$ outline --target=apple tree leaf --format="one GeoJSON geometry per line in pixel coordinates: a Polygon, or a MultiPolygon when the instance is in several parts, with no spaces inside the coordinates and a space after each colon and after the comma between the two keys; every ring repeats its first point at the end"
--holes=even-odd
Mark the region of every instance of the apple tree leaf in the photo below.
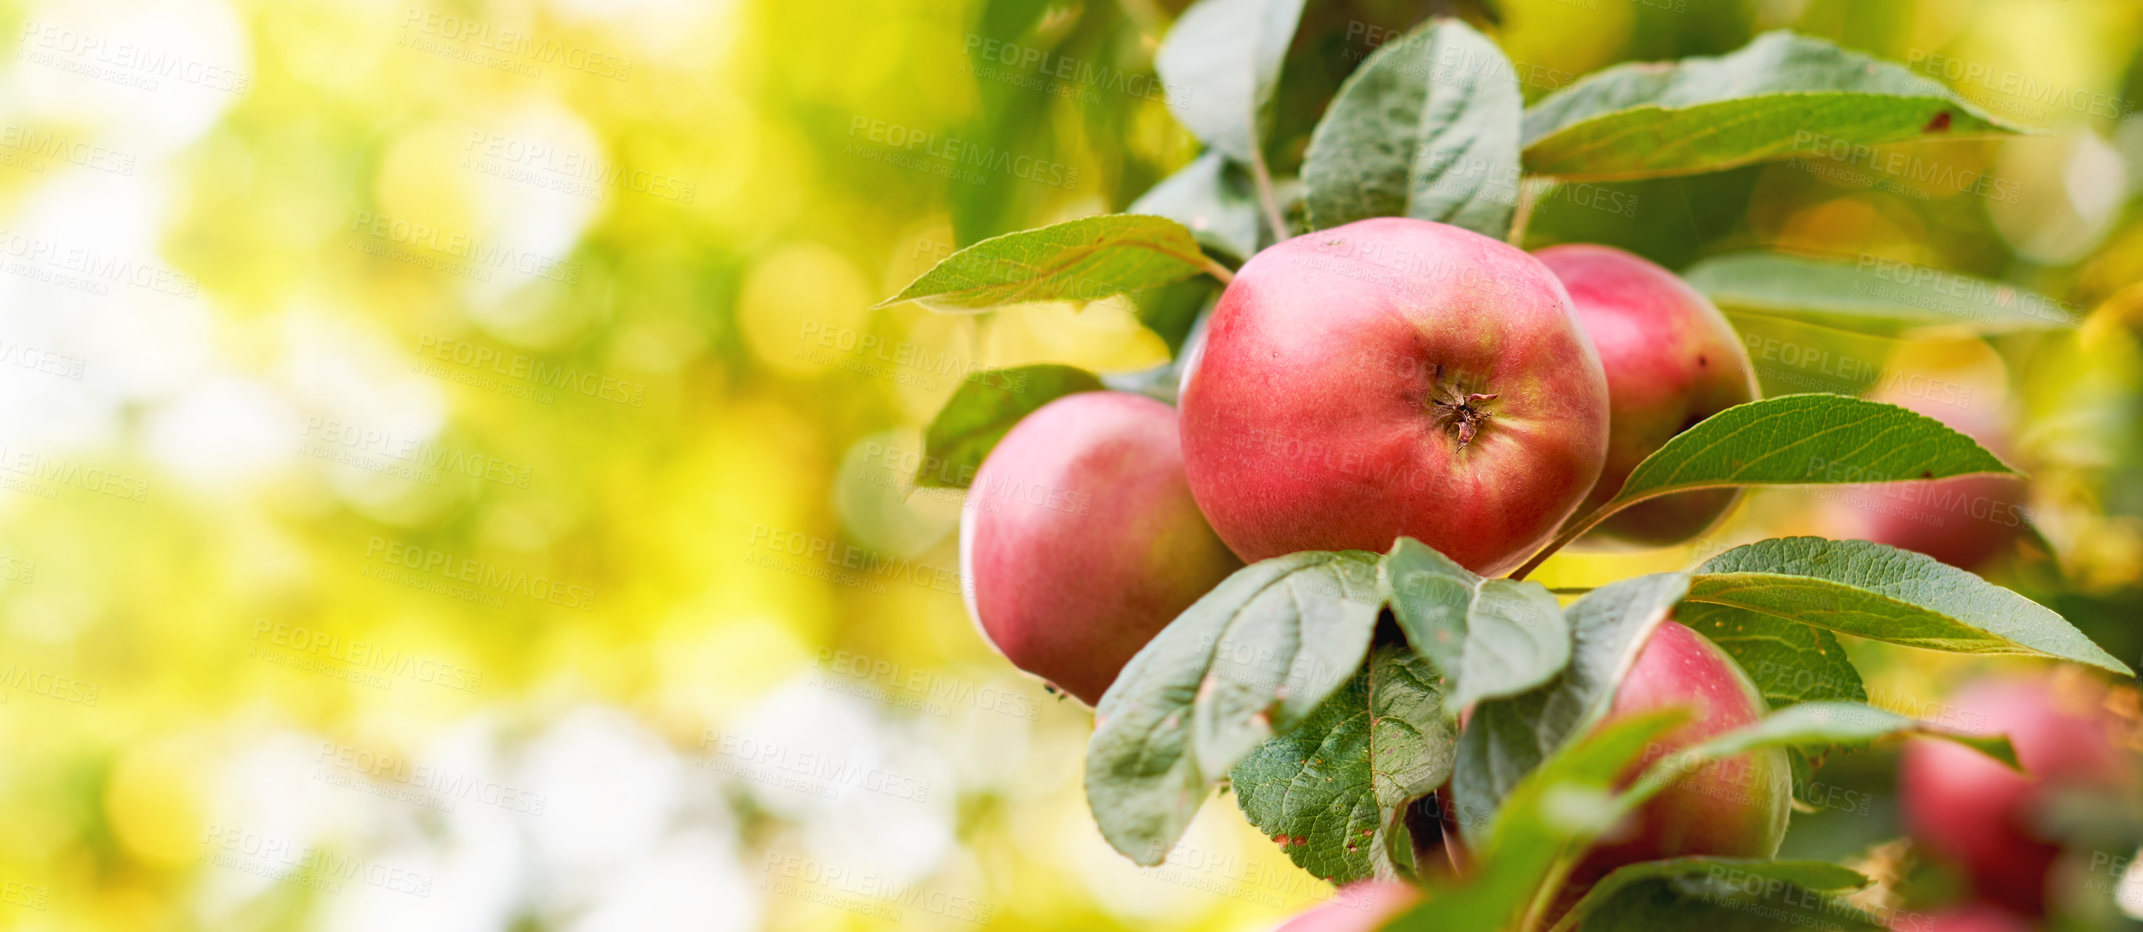
{"type": "Polygon", "coordinates": [[[1709,932],[1786,932],[1813,928],[1881,932],[1885,927],[1879,919],[1829,894],[1862,889],[1872,880],[1843,866],[1814,861],[1782,861],[1703,857],[1685,857],[1625,865],[1598,881],[1550,931],[1609,930],[1705,929],[1709,932]]]}
{"type": "MultiPolygon", "coordinates": [[[[1719,604],[1685,601],[1675,611],[1676,621],[1700,633],[1720,647],[1746,672],[1772,711],[1807,701],[1865,701],[1865,687],[1857,670],[1831,631],[1780,617],[1719,604]]],[[[1812,792],[1812,771],[1827,751],[1797,748],[1789,750],[1797,796],[1812,792]]],[[[1820,800],[1806,798],[1811,805],[1820,805],[1820,800]]]]}
{"type": "Polygon", "coordinates": [[[1379,48],[1345,81],[1311,137],[1302,170],[1311,226],[1322,229],[1372,217],[1397,216],[1451,223],[1501,240],[1510,231],[1519,189],[1519,137],[1524,105],[1514,68],[1495,44],[1458,19],[1436,19],[1379,48]]]}
{"type": "Polygon", "coordinates": [[[1208,151],[1154,186],[1129,206],[1128,213],[1166,217],[1184,225],[1202,246],[1239,264],[1273,241],[1273,235],[1262,214],[1253,181],[1247,170],[1216,151],[1208,151]]]}
{"type": "Polygon", "coordinates": [[[1899,66],[1786,31],[1773,31],[1726,55],[1655,63],[1634,63],[1608,68],[1540,100],[1526,112],[1524,160],[1527,172],[1568,181],[1624,180],[1708,172],[1766,160],[1812,155],[1837,147],[1862,147],[1919,140],[2023,132],[2023,128],[1983,112],[1939,83],[1899,66]]]}
{"type": "Polygon", "coordinates": [[[1190,230],[1172,219],[1132,214],[1111,214],[1074,220],[985,239],[950,255],[879,307],[915,300],[930,310],[951,313],[974,313],[1007,304],[1034,301],[1091,301],[1187,279],[1211,269],[1190,230]]]}
{"type": "Polygon", "coordinates": [[[1155,68],[1163,83],[1169,110],[1207,146],[1244,165],[1262,157],[1258,150],[1270,125],[1272,104],[1285,57],[1301,18],[1305,0],[1198,0],[1175,21],[1155,57],[1155,68]]]}
{"type": "Polygon", "coordinates": [[[1479,702],[1460,738],[1452,785],[1459,824],[1463,836],[1473,842],[1515,786],[1574,735],[1581,734],[1604,716],[1616,690],[1650,637],[1688,589],[1688,574],[1664,573],[1626,579],[1591,591],[1564,610],[1573,642],[1569,664],[1554,680],[1521,695],[1479,702]]]}
{"type": "Polygon", "coordinates": [[[1383,582],[1395,619],[1416,652],[1431,661],[1446,680],[1445,702],[1454,713],[1483,699],[1514,696],[1538,687],[1562,671],[1570,658],[1570,630],[1555,595],[1535,582],[1479,577],[1413,538],[1400,538],[1383,563],[1383,582]]]}
{"type": "Polygon", "coordinates": [[[1305,551],[1255,563],[1236,572],[1172,622],[1130,661],[1101,699],[1087,751],[1085,785],[1090,806],[1106,840],[1140,865],[1158,865],[1189,823],[1211,786],[1267,739],[1293,730],[1361,668],[1382,603],[1374,553],[1305,551]]]}
{"type": "Polygon", "coordinates": [[[1079,368],[1054,363],[983,371],[959,385],[925,430],[923,459],[914,478],[918,487],[968,488],[985,458],[1018,421],[1052,401],[1070,394],[1104,389],[1097,375],[1079,368]]]}
{"type": "Polygon", "coordinates": [[[1684,709],[1663,709],[1607,724],[1555,750],[1512,787],[1500,809],[1486,814],[1475,833],[1474,866],[1463,884],[1429,891],[1425,903],[1385,924],[1386,932],[1501,932],[1518,927],[1519,916],[1541,896],[1557,862],[1611,828],[1619,814],[1612,809],[1615,783],[1654,741],[1686,719],[1684,709]]]}
{"type": "Polygon", "coordinates": [[[1330,697],[1298,728],[1261,746],[1231,771],[1231,787],[1250,822],[1281,845],[1293,862],[1318,877],[1339,885],[1370,878],[1393,879],[1412,849],[1399,818],[1410,801],[1433,792],[1450,774],[1456,727],[1439,694],[1432,666],[1400,647],[1376,648],[1367,669],[1330,697]]]}
{"type": "Polygon", "coordinates": [[[2059,301],[2012,286],[1944,270],[1865,255],[1852,262],[1773,252],[1746,251],[1702,260],[1682,273],[1685,281],[1728,313],[1795,319],[1843,330],[1888,336],[1920,326],[1966,326],[1984,333],[2068,327],[2080,322],[2080,313],[2059,301]]]}
{"type": "Polygon", "coordinates": [[[2126,664],[2106,652],[2055,612],[2016,593],[1924,555],[1868,541],[1793,537],[1761,541],[1723,552],[1699,567],[1690,587],[1689,600],[1721,605],[1858,636],[1907,646],[1963,653],[2040,655],[2073,661],[2124,675],[2134,675],[2126,664]]]}
{"type": "Polygon", "coordinates": [[[1971,438],[1931,418],[1898,406],[1833,394],[1796,394],[1758,400],[1725,409],[1670,439],[1635,468],[1619,493],[1598,515],[1647,499],[1689,489],[1736,486],[1882,482],[1930,479],[1977,473],[2016,474],[2013,470],[1971,438]]]}

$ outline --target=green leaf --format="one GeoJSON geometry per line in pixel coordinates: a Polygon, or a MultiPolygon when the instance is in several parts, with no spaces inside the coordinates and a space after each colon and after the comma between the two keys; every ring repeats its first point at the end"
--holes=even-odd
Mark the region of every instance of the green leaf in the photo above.
{"type": "Polygon", "coordinates": [[[1625,579],[1585,594],[1564,612],[1572,632],[1573,646],[1568,666],[1552,682],[1519,696],[1480,702],[1460,738],[1453,787],[1460,827],[1469,841],[1477,841],[1487,815],[1496,811],[1513,788],[1574,735],[1584,733],[1604,716],[1616,690],[1647,641],[1687,590],[1688,574],[1668,573],[1625,579]]]}
{"type": "Polygon", "coordinates": [[[1951,272],[1864,255],[1854,263],[1763,251],[1749,251],[1706,259],[1684,271],[1683,279],[1727,312],[1790,318],[1855,332],[1890,335],[1918,326],[1967,326],[1985,333],[2074,326],[2078,316],[2055,300],[2007,285],[1951,272]]]}
{"type": "Polygon", "coordinates": [[[1327,228],[1371,217],[1398,216],[1449,223],[1501,240],[1508,234],[1518,197],[1520,124],[1524,105],[1514,69],[1497,46],[1461,21],[1441,18],[1424,24],[1400,40],[1384,43],[1346,80],[1312,135],[1302,171],[1312,227],[1327,228]]]}
{"type": "Polygon", "coordinates": [[[919,487],[967,488],[986,457],[1018,421],[1050,402],[1070,394],[1103,389],[1103,384],[1095,374],[1071,366],[1046,364],[986,371],[959,385],[925,430],[924,457],[914,480],[919,487]]]}
{"type": "Polygon", "coordinates": [[[1200,0],[1177,19],[1155,57],[1155,67],[1163,83],[1170,111],[1206,145],[1245,165],[1262,156],[1258,151],[1270,123],[1273,96],[1287,52],[1302,14],[1304,0],[1200,0]]]}
{"type": "Polygon", "coordinates": [[[1883,740],[1917,735],[1947,739],[1976,749],[2016,770],[2022,770],[2008,737],[1977,735],[1948,729],[1857,702],[1807,702],[1770,714],[1757,723],[1721,734],[1694,746],[1666,755],[1645,772],[1622,800],[1624,811],[1631,811],[1683,775],[1720,760],[1767,748],[1817,748],[1831,746],[1861,747],[1883,740]]]}
{"type": "Polygon", "coordinates": [[[1768,398],[1728,408],[1670,439],[1635,468],[1619,493],[1604,509],[1609,512],[1642,500],[1689,489],[1733,486],[1888,482],[1939,478],[1976,473],[2016,474],[1971,438],[1931,418],[1895,405],[1830,394],[1799,394],[1768,398]]]}
{"type": "Polygon", "coordinates": [[[1377,555],[1358,552],[1329,553],[1307,552],[1266,562],[1299,563],[1237,604],[1222,603],[1215,608],[1232,614],[1216,642],[1213,660],[1195,706],[1196,751],[1207,779],[1217,780],[1265,740],[1293,729],[1360,668],[1384,600],[1377,584],[1377,555]]]}
{"type": "Polygon", "coordinates": [[[1216,151],[1209,151],[1154,186],[1129,206],[1128,213],[1159,216],[1172,219],[1187,227],[1202,246],[1227,257],[1239,264],[1274,240],[1263,218],[1254,184],[1248,172],[1216,151]]]}
{"type": "MultiPolygon", "coordinates": [[[[1866,697],[1862,679],[1832,632],[1789,619],[1729,606],[1690,601],[1675,610],[1676,621],[1706,636],[1730,655],[1749,676],[1773,711],[1806,701],[1863,701],[1866,697]]],[[[1699,575],[1692,582],[1692,597],[1705,578],[1699,575]]]]}
{"type": "Polygon", "coordinates": [[[1835,897],[1815,894],[1865,888],[1871,879],[1847,868],[1823,862],[1691,857],[1638,863],[1619,868],[1598,882],[1556,925],[1551,932],[1567,932],[1582,925],[1589,932],[1612,930],[1702,929],[1708,932],[1764,932],[1815,929],[1863,929],[1880,932],[1884,924],[1835,897]]]}
{"type": "Polygon", "coordinates": [[[1445,713],[1430,665],[1397,647],[1376,649],[1367,670],[1325,701],[1305,723],[1285,736],[1267,742],[1231,771],[1231,784],[1248,821],[1279,842],[1293,862],[1318,877],[1337,884],[1399,875],[1394,849],[1410,845],[1399,819],[1408,802],[1434,791],[1450,774],[1456,723],[1445,713]]]}
{"type": "Polygon", "coordinates": [[[952,313],[976,312],[1007,304],[1034,301],[1090,301],[1179,281],[1203,273],[1210,267],[1189,230],[1172,219],[1132,214],[1112,214],[1074,220],[982,240],[949,256],[878,308],[912,300],[933,311],[952,313]]]}
{"type": "Polygon", "coordinates": [[[1890,643],[1951,652],[1991,654],[2036,654],[2069,660],[2130,676],[2131,668],[2103,650],[2056,613],[2013,592],[1921,554],[1866,541],[1795,537],[1761,541],[1721,553],[1700,566],[1690,588],[1689,600],[1723,605],[1890,643]]]}
{"type": "Polygon", "coordinates": [[[1611,723],[1556,750],[1513,787],[1504,805],[1475,836],[1486,839],[1475,847],[1475,865],[1464,885],[1448,890],[1432,890],[1424,904],[1386,924],[1386,932],[1503,932],[1514,927],[1522,912],[1542,894],[1558,862],[1614,825],[1613,787],[1625,770],[1659,737],[1686,720],[1685,709],[1664,709],[1611,723]]]}
{"type": "Polygon", "coordinates": [[[1453,712],[1485,699],[1514,696],[1542,685],[1562,671],[1570,656],[1570,630],[1555,595],[1536,583],[1477,576],[1413,538],[1400,538],[1383,563],[1383,582],[1395,619],[1415,650],[1448,679],[1446,701],[1453,712]]]}
{"type": "MultiPolygon", "coordinates": [[[[1686,601],[1675,610],[1676,621],[1706,636],[1723,650],[1745,671],[1773,711],[1807,701],[1865,701],[1866,695],[1862,678],[1831,631],[1783,618],[1718,604],[1686,601]]],[[[1797,794],[1809,791],[1815,763],[1827,752],[1796,748],[1790,750],[1797,794]]]]}
{"type": "Polygon", "coordinates": [[[1290,732],[1361,667],[1382,602],[1376,583],[1376,554],[1301,552],[1245,566],[1195,603],[1136,654],[1101,699],[1087,753],[1085,785],[1091,809],[1106,840],[1140,865],[1158,865],[1192,818],[1210,786],[1266,739],[1290,732]]]}
{"type": "Polygon", "coordinates": [[[1524,155],[1527,172],[1569,180],[1623,180],[1714,171],[1759,161],[1817,154],[1828,149],[2019,131],[2023,129],[1979,110],[1942,85],[1899,66],[1839,48],[1822,40],[1776,30],[1725,56],[1689,58],[1669,63],[1631,63],[1603,70],[1538,102],[1525,114],[1524,155]]]}

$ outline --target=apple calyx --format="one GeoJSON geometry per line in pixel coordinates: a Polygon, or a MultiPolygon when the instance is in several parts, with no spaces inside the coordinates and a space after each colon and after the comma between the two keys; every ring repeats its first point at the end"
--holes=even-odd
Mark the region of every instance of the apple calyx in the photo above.
{"type": "Polygon", "coordinates": [[[1444,398],[1430,400],[1439,425],[1454,429],[1457,437],[1457,448],[1462,450],[1474,439],[1483,423],[1493,414],[1478,405],[1484,402],[1496,399],[1498,395],[1494,393],[1465,392],[1454,386],[1446,386],[1444,398]]]}

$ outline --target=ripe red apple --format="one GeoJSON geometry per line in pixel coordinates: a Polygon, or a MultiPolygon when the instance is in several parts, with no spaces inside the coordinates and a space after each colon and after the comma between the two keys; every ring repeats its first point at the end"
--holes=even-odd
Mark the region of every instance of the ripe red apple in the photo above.
{"type": "MultiPolygon", "coordinates": [[[[1970,475],[1936,480],[1842,487],[1828,495],[1832,525],[1839,529],[1838,536],[1865,539],[1922,553],[1964,570],[1979,567],[2006,550],[2024,526],[2027,490],[2016,476],[1970,475]]],[[[1911,379],[1899,379],[1869,398],[1896,404],[1941,421],[2004,458],[2010,452],[1999,396],[1990,391],[1932,390],[1911,379]]]]}
{"type": "MultiPolygon", "coordinates": [[[[1631,821],[1594,846],[1571,876],[1572,889],[1582,889],[1618,867],[1643,861],[1685,856],[1771,858],[1783,840],[1791,797],[1791,768],[1784,750],[1770,748],[1707,764],[1672,783],[1642,806],[1631,821]]],[[[1640,652],[1612,701],[1606,723],[1673,706],[1687,706],[1693,717],[1661,737],[1633,769],[1629,778],[1655,760],[1728,731],[1755,723],[1768,712],[1764,700],[1742,669],[1719,647],[1688,627],[1669,621],[1661,625],[1640,652]]]]}
{"type": "Polygon", "coordinates": [[[1404,883],[1387,881],[1361,881],[1337,890],[1330,900],[1298,915],[1280,926],[1275,932],[1372,932],[1402,911],[1420,901],[1421,895],[1417,889],[1404,883]]]}
{"type": "Polygon", "coordinates": [[[1175,410],[1149,397],[1117,392],[1087,392],[1056,399],[1023,419],[1004,436],[976,473],[963,508],[961,562],[970,612],[990,640],[1013,664],[1094,705],[1131,657],[1182,611],[1242,565],[1208,527],[1186,485],[1175,410]]]}
{"type": "MultiPolygon", "coordinates": [[[[1609,390],[1610,430],[1602,473],[1577,513],[1588,513],[1618,493],[1635,467],[1673,437],[1723,409],[1755,400],[1759,392],[1750,361],[1733,327],[1710,301],[1667,270],[1631,253],[1601,245],[1573,244],[1546,248],[1534,253],[1567,288],[1580,322],[1602,361],[1609,390]]],[[[1646,501],[1616,513],[1585,536],[1585,542],[1664,546],[1688,541],[1714,524],[1739,497],[1738,488],[1680,493],[1646,501]]]]}
{"type": "Polygon", "coordinates": [[[2007,735],[2027,773],[2022,775],[1974,750],[1947,741],[1915,738],[1904,749],[1899,770],[1904,825],[1920,846],[1958,865],[1971,879],[1977,893],[1988,900],[2035,915],[2043,908],[2047,876],[2061,849],[2034,831],[2036,809],[2054,793],[2067,789],[2123,790],[2135,788],[2139,766],[2120,741],[2126,723],[2105,708],[2105,688],[2081,677],[2015,676],[1977,680],[1951,696],[1941,717],[1943,723],[1973,733],[2007,735]]]}
{"type": "Polygon", "coordinates": [[[1550,537],[1597,479],[1608,436],[1607,386],[1595,351],[1583,336],[1562,286],[1536,259],[1503,243],[1453,226],[1403,218],[1376,218],[1292,238],[1257,254],[1238,271],[1210,318],[1204,350],[1181,395],[1183,449],[1192,493],[1220,536],[1242,559],[1255,561],[1301,550],[1386,549],[1401,535],[1413,536],[1476,572],[1495,574],[1515,567],[1550,537]]]}
{"type": "Polygon", "coordinates": [[[1996,906],[1977,902],[1971,902],[1925,916],[1910,914],[1900,916],[1890,927],[1897,932],[2034,932],[2033,925],[2024,919],[1996,906]]]}

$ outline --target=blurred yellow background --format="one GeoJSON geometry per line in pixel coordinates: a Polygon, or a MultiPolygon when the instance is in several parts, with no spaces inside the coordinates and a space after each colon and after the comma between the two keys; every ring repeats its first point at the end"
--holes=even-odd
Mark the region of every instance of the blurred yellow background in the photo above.
{"type": "MultiPolygon", "coordinates": [[[[1121,372],[1166,362],[1170,351],[1124,300],[960,317],[869,307],[952,250],[983,236],[1116,209],[1197,153],[1150,76],[1170,12],[1154,3],[601,0],[443,4],[312,0],[9,0],[0,19],[0,539],[0,929],[1259,929],[1326,895],[1218,798],[1162,870],[1133,869],[1092,829],[1079,784],[1088,713],[1003,664],[974,632],[959,597],[956,495],[910,491],[924,424],[959,383],[979,369],[1050,360],[1121,372]],[[1070,76],[1022,80],[1013,69],[1030,50],[1078,49],[1070,76]],[[948,152],[1002,149],[978,168],[948,152]]],[[[1672,184],[1640,185],[1630,212],[1544,206],[1535,238],[1627,236],[1666,263],[1757,243],[1905,260],[2032,284],[2095,318],[2075,335],[1936,345],[1925,367],[1976,366],[2003,385],[2067,597],[2119,617],[2143,572],[2135,441],[2143,243],[2128,197],[2143,164],[2130,72],[2143,11],[2127,1],[1538,0],[1507,4],[1500,36],[1533,97],[1617,59],[1725,52],[1764,28],[1792,27],[1905,63],[2047,136],[1903,149],[2014,183],[1997,189],[1869,165],[1790,163],[1732,173],[1725,217],[1698,217],[1672,184]]],[[[1805,494],[1760,495],[1715,539],[1668,553],[1560,558],[1542,578],[1552,586],[1689,563],[1694,552],[1816,525],[1805,494]]],[[[1842,352],[1873,380],[1902,344],[1869,337],[1842,352]]],[[[1935,686],[1924,665],[1894,673],[1911,690],[1935,686]]]]}

